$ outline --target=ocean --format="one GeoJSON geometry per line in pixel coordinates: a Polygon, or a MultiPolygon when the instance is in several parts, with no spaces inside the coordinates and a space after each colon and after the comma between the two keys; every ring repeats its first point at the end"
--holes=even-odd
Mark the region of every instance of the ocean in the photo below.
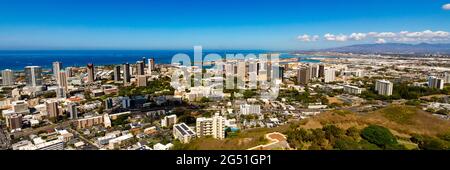
{"type": "MultiPolygon", "coordinates": [[[[35,65],[43,67],[45,69],[51,69],[53,61],[58,61],[62,62],[64,67],[75,66],[75,67],[84,66],[89,63],[93,63],[95,65],[105,65],[129,63],[136,63],[136,61],[140,60],[144,57],[149,58],[154,58],[156,64],[170,64],[173,56],[176,54],[183,53],[193,57],[193,50],[69,50],[47,51],[25,50],[21,51],[0,51],[0,70],[6,69],[17,70],[23,70],[25,66],[35,65]]],[[[267,53],[271,51],[257,50],[203,50],[203,56],[212,53],[216,53],[222,56],[226,54],[258,54],[267,53]]],[[[307,56],[300,57],[301,62],[317,63],[321,61],[311,59],[307,56]]],[[[287,53],[281,53],[280,58],[286,58],[297,57],[287,53]]]]}

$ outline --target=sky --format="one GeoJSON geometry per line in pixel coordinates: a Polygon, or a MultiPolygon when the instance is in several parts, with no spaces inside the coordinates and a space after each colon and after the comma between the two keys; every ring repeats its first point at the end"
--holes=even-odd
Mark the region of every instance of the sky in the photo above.
{"type": "Polygon", "coordinates": [[[418,43],[422,42],[439,43],[450,43],[450,4],[450,0],[341,0],[337,1],[321,0],[176,0],[121,0],[0,0],[0,50],[49,50],[110,49],[148,50],[175,49],[190,49],[199,44],[205,49],[252,49],[275,50],[295,50],[325,48],[366,43],[418,43]]]}

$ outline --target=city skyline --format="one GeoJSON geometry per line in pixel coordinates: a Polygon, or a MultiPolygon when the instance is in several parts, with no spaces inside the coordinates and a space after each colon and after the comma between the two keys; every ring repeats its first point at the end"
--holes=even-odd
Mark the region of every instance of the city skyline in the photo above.
{"type": "Polygon", "coordinates": [[[132,50],[155,49],[189,49],[196,45],[201,45],[208,49],[255,49],[278,50],[296,50],[335,47],[354,44],[395,42],[418,43],[424,42],[441,43],[449,43],[450,22],[447,22],[450,13],[447,0],[428,1],[423,0],[405,1],[377,1],[367,0],[362,3],[358,1],[351,0],[344,3],[325,1],[321,0],[312,2],[270,1],[249,1],[205,2],[196,0],[187,2],[181,1],[162,1],[150,2],[135,0],[126,3],[117,1],[80,1],[69,3],[50,0],[36,2],[30,1],[18,1],[3,3],[0,8],[0,35],[0,50],[69,50],[128,49],[132,50]]]}

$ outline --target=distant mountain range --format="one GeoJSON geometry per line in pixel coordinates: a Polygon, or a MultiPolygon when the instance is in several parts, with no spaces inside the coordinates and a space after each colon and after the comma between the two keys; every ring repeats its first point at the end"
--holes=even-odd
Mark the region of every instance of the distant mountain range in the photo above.
{"type": "Polygon", "coordinates": [[[347,46],[334,48],[325,49],[317,50],[315,51],[328,52],[342,52],[349,53],[376,54],[374,53],[381,54],[450,54],[450,44],[433,44],[425,43],[415,44],[393,43],[386,43],[384,44],[364,44],[347,46]]]}

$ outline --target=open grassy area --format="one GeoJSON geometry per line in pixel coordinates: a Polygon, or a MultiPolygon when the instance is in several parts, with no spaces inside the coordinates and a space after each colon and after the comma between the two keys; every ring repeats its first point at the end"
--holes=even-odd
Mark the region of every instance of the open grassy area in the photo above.
{"type": "Polygon", "coordinates": [[[409,124],[413,123],[412,120],[419,112],[416,107],[397,106],[389,106],[378,111],[383,114],[383,116],[390,120],[400,124],[409,124]]]}

